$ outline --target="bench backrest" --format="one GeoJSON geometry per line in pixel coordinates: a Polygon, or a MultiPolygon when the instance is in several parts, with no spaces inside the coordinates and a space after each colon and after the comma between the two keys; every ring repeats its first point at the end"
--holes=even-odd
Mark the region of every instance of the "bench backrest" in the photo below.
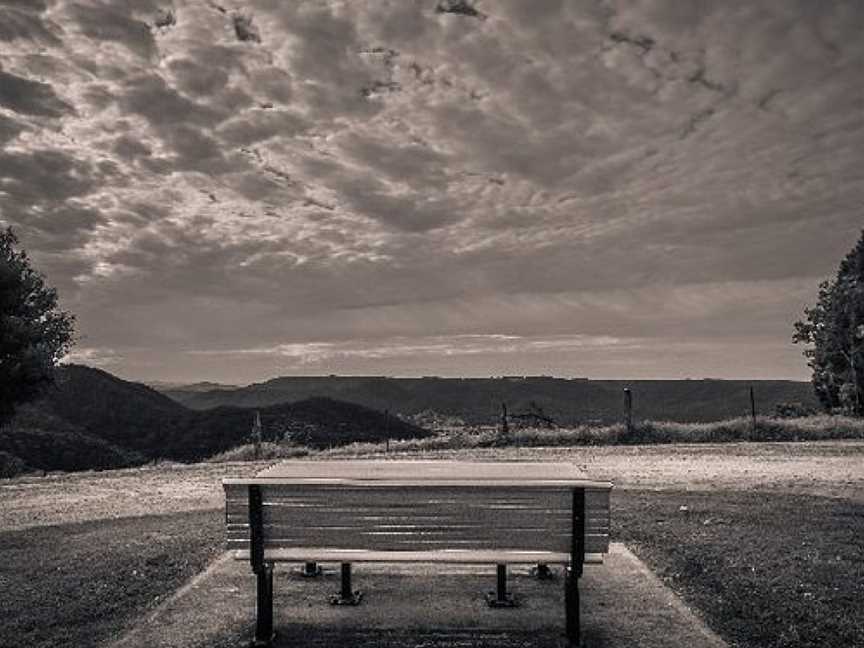
{"type": "MultiPolygon", "coordinates": [[[[371,552],[401,552],[421,552],[457,550],[464,552],[547,552],[553,563],[555,553],[562,563],[571,557],[574,528],[582,529],[581,521],[574,522],[574,489],[570,487],[500,484],[464,485],[425,484],[419,485],[353,484],[282,484],[263,479],[258,485],[253,482],[254,499],[259,497],[264,560],[277,556],[301,560],[312,555],[301,550],[341,550],[371,552]]],[[[584,554],[601,554],[608,551],[609,533],[609,486],[584,487],[584,554]]],[[[246,553],[250,551],[250,487],[248,483],[225,483],[228,548],[246,553]]]]}

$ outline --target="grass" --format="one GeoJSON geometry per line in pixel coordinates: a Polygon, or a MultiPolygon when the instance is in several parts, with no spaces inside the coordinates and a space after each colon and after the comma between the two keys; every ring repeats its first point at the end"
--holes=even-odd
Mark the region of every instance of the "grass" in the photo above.
{"type": "Polygon", "coordinates": [[[198,512],[108,520],[0,532],[0,646],[27,646],[31,648],[62,646],[88,647],[104,645],[177,589],[223,550],[223,518],[218,511],[198,512]]]}
{"type": "MultiPolygon", "coordinates": [[[[434,436],[421,439],[391,440],[388,447],[391,452],[404,453],[498,447],[558,447],[671,444],[676,443],[702,443],[786,441],[812,441],[846,439],[864,439],[864,420],[841,416],[819,415],[795,418],[757,417],[755,428],[750,418],[745,417],[710,423],[686,423],[649,421],[637,422],[628,430],[624,424],[547,429],[539,428],[513,428],[505,436],[495,427],[457,428],[441,430],[434,436]]],[[[352,443],[321,452],[326,456],[353,456],[383,453],[386,447],[384,443],[352,443]]]]}
{"type": "Polygon", "coordinates": [[[695,608],[699,610],[710,626],[731,644],[745,648],[813,648],[825,646],[864,646],[864,542],[864,504],[813,496],[788,496],[738,492],[717,492],[711,493],[618,491],[613,498],[613,534],[647,562],[655,572],[695,608]]]}
{"type": "MultiPolygon", "coordinates": [[[[818,646],[864,646],[864,542],[864,504],[812,496],[781,496],[751,492],[721,491],[710,493],[618,490],[613,495],[613,540],[624,541],[695,608],[720,635],[741,648],[814,648],[818,646]]],[[[223,529],[220,511],[206,511],[0,532],[0,645],[95,647],[114,637],[205,566],[222,548],[223,529]]]]}
{"type": "Polygon", "coordinates": [[[245,444],[222,452],[207,459],[210,463],[219,463],[243,461],[251,461],[305,457],[315,453],[315,450],[302,446],[282,443],[262,442],[257,447],[253,444],[245,444]]]}

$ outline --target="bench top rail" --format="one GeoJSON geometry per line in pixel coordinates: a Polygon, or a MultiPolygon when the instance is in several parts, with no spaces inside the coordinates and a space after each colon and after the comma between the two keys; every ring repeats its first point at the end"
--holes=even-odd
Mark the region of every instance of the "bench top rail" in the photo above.
{"type": "Polygon", "coordinates": [[[224,484],[244,485],[257,484],[340,484],[361,486],[367,484],[402,486],[409,485],[511,486],[526,488],[542,487],[611,489],[611,482],[585,479],[578,468],[572,464],[560,462],[498,462],[383,460],[293,461],[281,462],[251,478],[223,479],[224,484]]]}

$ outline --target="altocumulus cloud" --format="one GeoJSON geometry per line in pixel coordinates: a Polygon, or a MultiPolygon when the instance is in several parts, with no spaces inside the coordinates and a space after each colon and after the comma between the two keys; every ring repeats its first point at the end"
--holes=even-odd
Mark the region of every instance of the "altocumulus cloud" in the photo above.
{"type": "Polygon", "coordinates": [[[541,2],[420,2],[155,0],[135,3],[46,1],[0,3],[0,220],[12,225],[78,318],[85,347],[76,357],[139,378],[253,380],[278,371],[422,374],[551,373],[604,376],[805,376],[805,367],[789,339],[789,324],[859,231],[864,200],[864,104],[859,85],[864,62],[864,6],[857,2],[737,1],[720,3],[547,1],[541,2]]]}

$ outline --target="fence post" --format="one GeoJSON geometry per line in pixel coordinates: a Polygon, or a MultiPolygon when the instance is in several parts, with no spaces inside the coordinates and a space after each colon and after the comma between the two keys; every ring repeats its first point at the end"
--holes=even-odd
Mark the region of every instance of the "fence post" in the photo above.
{"type": "Polygon", "coordinates": [[[507,408],[506,403],[502,402],[501,407],[502,407],[501,422],[501,434],[504,438],[508,435],[509,431],[507,408]]]}
{"type": "Polygon", "coordinates": [[[389,434],[389,409],[384,409],[384,424],[385,446],[385,453],[389,454],[389,441],[390,443],[389,434]]]}
{"type": "Polygon", "coordinates": [[[756,427],[756,411],[755,396],[754,387],[751,385],[749,389],[751,409],[751,418],[752,428],[755,433],[756,427]]]}
{"type": "Polygon", "coordinates": [[[632,391],[628,388],[624,388],[625,412],[625,416],[626,430],[628,434],[632,433],[632,391]]]}
{"type": "Polygon", "coordinates": [[[252,437],[254,445],[254,454],[255,460],[260,460],[260,455],[262,436],[262,428],[260,416],[260,412],[256,410],[252,428],[252,437]]]}

